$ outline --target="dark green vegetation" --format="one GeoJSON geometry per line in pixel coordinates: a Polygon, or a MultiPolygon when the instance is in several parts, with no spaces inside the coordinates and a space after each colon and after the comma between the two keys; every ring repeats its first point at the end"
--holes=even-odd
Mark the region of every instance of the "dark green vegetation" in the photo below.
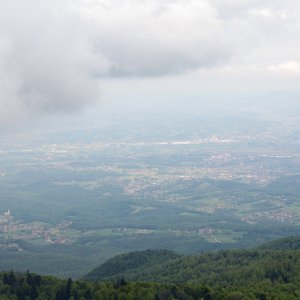
{"type": "Polygon", "coordinates": [[[113,256],[132,251],[140,251],[151,248],[172,250],[182,254],[195,254],[206,251],[244,247],[251,247],[276,238],[297,234],[300,229],[300,185],[299,128],[298,123],[268,116],[230,115],[226,118],[215,115],[200,119],[190,113],[177,115],[168,122],[156,120],[132,121],[132,126],[119,124],[93,129],[50,133],[37,136],[32,140],[19,140],[8,143],[0,140],[0,269],[22,271],[30,270],[42,274],[52,274],[66,278],[71,277],[78,278],[113,256]],[[10,209],[10,215],[4,215],[10,209]]]}
{"type": "Polygon", "coordinates": [[[222,299],[232,300],[263,299],[286,299],[299,299],[299,285],[295,284],[284,285],[286,284],[265,282],[254,285],[250,283],[247,287],[233,288],[235,287],[227,288],[217,287],[213,288],[206,285],[196,284],[171,285],[155,283],[137,282],[128,282],[122,278],[113,283],[98,283],[83,281],[62,280],[53,277],[36,275],[28,273],[24,275],[11,273],[0,273],[0,297],[4,300],[72,300],[114,300],[118,299],[131,300],[176,300],[197,300],[201,299],[205,300],[222,299]]]}
{"type": "Polygon", "coordinates": [[[109,278],[116,278],[123,277],[129,275],[130,277],[130,273],[136,273],[138,269],[143,273],[145,269],[150,271],[154,266],[158,266],[163,264],[170,260],[174,260],[183,256],[174,252],[166,250],[146,250],[144,251],[137,252],[132,252],[115,257],[102,264],[101,267],[96,269],[86,276],[87,279],[101,280],[109,278]]]}
{"type": "Polygon", "coordinates": [[[150,300],[159,299],[163,300],[182,299],[208,299],[232,294],[231,291],[220,290],[214,291],[208,287],[200,285],[196,286],[189,286],[166,285],[155,283],[129,283],[122,279],[118,280],[114,283],[97,283],[82,281],[78,281],[74,282],[70,279],[66,280],[61,280],[53,277],[36,275],[28,273],[24,275],[11,273],[0,273],[0,295],[1,299],[35,300],[36,299],[44,300],[48,299],[59,300],[90,300],[97,299],[102,300],[127,299],[138,300],[143,299],[150,300]]]}
{"type": "Polygon", "coordinates": [[[250,282],[254,284],[265,281],[285,283],[295,283],[300,282],[300,256],[299,237],[292,237],[274,241],[259,248],[248,250],[224,250],[188,256],[172,257],[166,256],[164,250],[136,252],[122,255],[111,259],[98,268],[89,273],[85,278],[102,281],[105,280],[111,281],[123,277],[129,280],[138,281],[142,280],[147,281],[153,281],[167,283],[191,283],[195,284],[199,282],[213,286],[247,286],[250,282]],[[163,261],[156,259],[160,255],[167,258],[163,261]]]}
{"type": "Polygon", "coordinates": [[[262,245],[256,248],[263,250],[296,250],[300,249],[300,239],[298,236],[294,236],[292,237],[287,237],[271,241],[262,245]]]}
{"type": "Polygon", "coordinates": [[[252,250],[224,250],[185,257],[166,250],[149,250],[124,254],[111,259],[87,275],[85,280],[63,280],[48,276],[41,276],[27,272],[26,274],[17,274],[10,272],[0,273],[0,299],[32,300],[36,299],[71,300],[88,300],[97,299],[110,300],[121,299],[171,300],[178,299],[182,300],[219,299],[235,300],[266,299],[300,299],[300,260],[299,237],[291,237],[274,241],[252,250]]]}

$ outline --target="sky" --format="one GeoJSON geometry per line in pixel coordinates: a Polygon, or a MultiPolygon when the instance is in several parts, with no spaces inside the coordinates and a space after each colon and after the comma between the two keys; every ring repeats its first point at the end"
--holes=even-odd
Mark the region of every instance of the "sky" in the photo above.
{"type": "Polygon", "coordinates": [[[21,127],[33,120],[59,114],[77,113],[94,107],[101,110],[101,106],[117,99],[126,105],[133,99],[145,104],[152,101],[151,96],[157,101],[164,96],[182,98],[183,106],[186,94],[192,94],[205,104],[205,94],[210,93],[241,93],[259,92],[268,93],[281,92],[294,93],[299,91],[300,67],[300,0],[91,0],[1,0],[0,11],[0,128],[21,127]]]}

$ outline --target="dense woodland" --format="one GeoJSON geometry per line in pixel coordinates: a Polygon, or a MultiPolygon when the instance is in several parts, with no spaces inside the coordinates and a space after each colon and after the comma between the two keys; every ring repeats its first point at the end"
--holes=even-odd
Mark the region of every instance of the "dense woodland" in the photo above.
{"type": "Polygon", "coordinates": [[[180,285],[172,284],[164,284],[148,282],[128,282],[123,278],[119,279],[114,282],[100,282],[63,280],[48,276],[41,276],[29,273],[25,274],[17,274],[10,272],[0,274],[0,299],[10,299],[31,300],[38,299],[43,300],[47,299],[60,300],[68,300],[109,299],[113,300],[122,299],[168,300],[179,299],[183,300],[196,299],[225,299],[229,300],[248,299],[299,299],[300,295],[300,284],[287,284],[276,281],[272,282],[268,281],[254,284],[250,280],[247,286],[243,287],[229,287],[225,288],[219,287],[211,287],[207,285],[197,284],[184,284],[180,285]]]}
{"type": "Polygon", "coordinates": [[[28,272],[26,273],[4,272],[0,274],[0,299],[22,299],[26,300],[41,299],[65,300],[104,299],[152,299],[156,300],[173,299],[271,299],[300,299],[300,238],[291,237],[271,242],[251,250],[225,250],[190,256],[183,256],[167,250],[150,250],[133,252],[115,257],[94,270],[81,280],[61,279],[50,276],[42,276],[28,272]]]}
{"type": "Polygon", "coordinates": [[[196,255],[182,256],[177,255],[173,252],[169,252],[165,250],[156,250],[138,251],[114,257],[91,272],[85,277],[88,279],[106,281],[116,280],[118,278],[123,277],[131,281],[152,281],[164,283],[170,283],[183,284],[187,283],[196,284],[200,282],[212,286],[235,287],[247,286],[251,283],[256,284],[263,282],[288,284],[300,282],[300,238],[291,237],[278,240],[253,249],[247,250],[240,249],[236,250],[224,250],[207,252],[196,255]],[[158,257],[164,257],[164,259],[158,259],[158,257]]]}

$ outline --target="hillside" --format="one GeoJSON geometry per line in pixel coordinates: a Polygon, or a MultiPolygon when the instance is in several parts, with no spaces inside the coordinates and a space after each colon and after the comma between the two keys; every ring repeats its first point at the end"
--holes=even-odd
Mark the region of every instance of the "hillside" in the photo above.
{"type": "Polygon", "coordinates": [[[114,257],[87,275],[85,280],[60,279],[50,276],[42,276],[28,272],[24,273],[4,272],[0,273],[0,299],[13,300],[19,299],[33,300],[37,299],[74,300],[126,299],[135,300],[143,299],[148,300],[197,300],[202,299],[206,300],[223,299],[230,300],[263,299],[300,299],[300,251],[297,236],[273,241],[251,250],[230,250],[205,253],[189,256],[183,256],[168,250],[155,250],[137,251],[114,257]]]}
{"type": "Polygon", "coordinates": [[[142,273],[142,270],[151,268],[155,265],[159,265],[171,260],[177,259],[183,256],[173,251],[165,250],[149,250],[144,251],[139,251],[131,252],[127,254],[119,255],[113,258],[102,264],[100,268],[97,268],[88,274],[87,278],[90,279],[95,280],[99,278],[110,277],[117,277],[121,274],[126,274],[131,272],[136,273],[139,269],[142,273]]]}
{"type": "Polygon", "coordinates": [[[247,286],[250,282],[255,284],[265,281],[273,283],[275,282],[286,283],[295,283],[300,281],[300,249],[296,247],[296,240],[300,238],[291,237],[274,241],[268,244],[269,250],[266,243],[261,249],[241,250],[224,250],[216,252],[210,252],[196,255],[176,257],[166,257],[156,261],[156,258],[159,253],[154,251],[134,252],[111,259],[107,262],[86,275],[85,279],[91,279],[105,281],[110,281],[123,277],[131,281],[150,281],[168,283],[191,283],[195,284],[199,282],[213,286],[222,286],[226,287],[235,286],[247,286]],[[144,255],[151,264],[143,263],[138,263],[144,255]],[[124,268],[129,260],[131,265],[127,268],[124,268]],[[154,255],[153,259],[149,258],[153,253],[154,255]],[[285,244],[284,250],[281,250],[285,244]]]}
{"type": "Polygon", "coordinates": [[[139,300],[197,300],[201,299],[206,300],[230,300],[265,299],[291,300],[298,299],[300,295],[299,291],[300,287],[299,282],[294,284],[288,284],[277,282],[272,283],[267,281],[256,284],[249,281],[246,287],[214,287],[201,284],[184,284],[180,285],[145,282],[128,282],[122,278],[113,282],[109,282],[73,281],[72,279],[64,280],[53,277],[34,274],[28,272],[25,274],[10,272],[8,273],[0,273],[0,299],[7,300],[77,300],[106,300],[110,299],[139,300]]]}
{"type": "Polygon", "coordinates": [[[262,245],[258,247],[258,249],[273,250],[293,250],[300,249],[300,237],[296,236],[291,236],[293,237],[287,237],[279,239],[273,240],[262,245]]]}

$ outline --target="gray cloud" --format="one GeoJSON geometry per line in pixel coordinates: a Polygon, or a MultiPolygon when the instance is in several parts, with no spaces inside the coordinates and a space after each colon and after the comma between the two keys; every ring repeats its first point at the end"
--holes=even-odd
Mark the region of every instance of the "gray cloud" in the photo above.
{"type": "Polygon", "coordinates": [[[109,62],[108,76],[157,76],[181,72],[215,65],[227,59],[232,53],[232,46],[225,37],[223,24],[218,18],[217,12],[207,1],[199,1],[125,1],[118,5],[113,1],[108,2],[105,9],[94,12],[95,16],[94,20],[98,36],[95,40],[95,51],[102,54],[109,62]]]}
{"type": "MultiPolygon", "coordinates": [[[[257,21],[268,16],[269,11],[272,15],[272,26],[277,23],[281,12],[291,13],[291,9],[287,12],[281,1],[264,0],[269,9],[262,5],[262,1],[239,0],[235,1],[215,0],[121,0],[29,0],[25,1],[13,0],[2,0],[0,15],[0,122],[2,126],[46,112],[67,111],[78,110],[99,99],[101,79],[119,77],[150,77],[177,74],[201,68],[210,68],[227,61],[231,57],[253,46],[257,41],[257,22],[262,32],[270,33],[270,21],[257,21]]],[[[296,5],[294,1],[290,0],[291,4],[296,5]]]]}
{"type": "Polygon", "coordinates": [[[16,119],[24,119],[43,112],[66,110],[72,110],[80,108],[98,96],[98,86],[95,79],[90,74],[90,69],[99,63],[90,48],[90,42],[87,35],[87,28],[81,17],[65,8],[55,4],[51,5],[46,1],[39,1],[31,0],[23,2],[14,1],[2,1],[0,17],[0,68],[1,92],[0,97],[1,109],[0,120],[5,123],[9,122],[14,123],[16,119]]]}

